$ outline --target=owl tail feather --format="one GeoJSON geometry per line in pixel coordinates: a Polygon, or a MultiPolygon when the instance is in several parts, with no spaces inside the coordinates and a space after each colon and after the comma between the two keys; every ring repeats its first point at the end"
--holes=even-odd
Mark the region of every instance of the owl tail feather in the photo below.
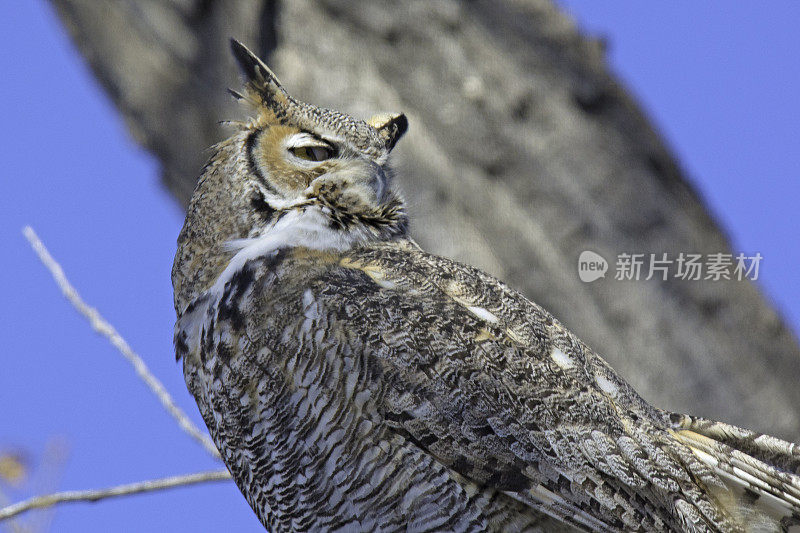
{"type": "Polygon", "coordinates": [[[766,435],[753,432],[727,424],[694,417],[680,415],[674,428],[674,437],[690,449],[697,458],[719,476],[727,487],[716,495],[719,502],[739,522],[747,527],[747,531],[785,531],[800,532],[800,446],[766,435]]]}

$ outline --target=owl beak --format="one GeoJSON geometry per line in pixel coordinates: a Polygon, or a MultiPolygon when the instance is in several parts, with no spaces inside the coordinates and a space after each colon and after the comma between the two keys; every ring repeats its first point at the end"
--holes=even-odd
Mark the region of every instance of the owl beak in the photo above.
{"type": "Polygon", "coordinates": [[[297,203],[301,205],[309,199],[322,195],[327,195],[325,191],[332,187],[333,190],[354,192],[361,197],[360,202],[366,205],[382,205],[388,200],[390,192],[389,177],[380,165],[369,161],[360,171],[354,171],[353,167],[345,171],[335,171],[321,175],[312,181],[308,188],[303,192],[304,200],[297,203]]]}
{"type": "Polygon", "coordinates": [[[370,187],[374,192],[377,203],[382,204],[386,201],[389,189],[388,184],[388,178],[385,172],[381,166],[373,163],[374,169],[374,173],[371,180],[370,187]]]}

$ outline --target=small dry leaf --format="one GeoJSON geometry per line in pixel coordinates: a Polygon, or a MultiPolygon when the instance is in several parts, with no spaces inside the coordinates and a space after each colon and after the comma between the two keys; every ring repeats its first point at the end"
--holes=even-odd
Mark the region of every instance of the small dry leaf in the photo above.
{"type": "Polygon", "coordinates": [[[27,475],[27,467],[20,456],[13,454],[0,454],[0,481],[15,485],[21,483],[27,475]]]}

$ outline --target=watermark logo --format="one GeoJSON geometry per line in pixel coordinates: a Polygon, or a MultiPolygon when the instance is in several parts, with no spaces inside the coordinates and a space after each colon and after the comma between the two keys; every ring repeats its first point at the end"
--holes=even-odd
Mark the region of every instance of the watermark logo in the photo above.
{"type": "MultiPolygon", "coordinates": [[[[753,255],[722,253],[699,254],[682,252],[674,255],[667,254],[621,253],[616,256],[614,279],[621,281],[633,281],[657,279],[665,281],[671,278],[687,281],[708,280],[712,281],[729,280],[758,280],[760,265],[763,257],[759,252],[753,255]]],[[[592,282],[602,277],[604,278],[609,266],[607,261],[597,253],[586,250],[579,255],[578,270],[579,278],[584,282],[592,282]]]]}
{"type": "Polygon", "coordinates": [[[608,262],[600,255],[594,252],[586,250],[581,253],[578,260],[578,272],[580,280],[584,282],[592,282],[600,278],[604,278],[608,268],[608,262]]]}

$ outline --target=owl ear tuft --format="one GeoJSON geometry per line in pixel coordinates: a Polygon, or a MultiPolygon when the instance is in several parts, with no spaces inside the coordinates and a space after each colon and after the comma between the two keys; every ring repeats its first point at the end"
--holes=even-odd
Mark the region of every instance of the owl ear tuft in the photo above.
{"type": "Polygon", "coordinates": [[[385,142],[387,150],[392,150],[399,140],[408,129],[408,121],[406,117],[403,113],[383,113],[374,116],[368,120],[369,125],[376,129],[378,133],[385,142]]]}
{"type": "Polygon", "coordinates": [[[231,39],[230,42],[232,52],[239,66],[242,73],[245,77],[247,83],[251,83],[257,87],[261,87],[265,88],[270,85],[274,85],[279,89],[283,90],[281,85],[277,78],[261,59],[260,59],[244,45],[235,39],[231,39]]]}
{"type": "Polygon", "coordinates": [[[257,102],[273,111],[277,116],[282,117],[286,115],[286,111],[291,105],[291,100],[277,78],[264,62],[239,41],[231,39],[231,50],[245,79],[245,93],[253,102],[257,102]]]}

